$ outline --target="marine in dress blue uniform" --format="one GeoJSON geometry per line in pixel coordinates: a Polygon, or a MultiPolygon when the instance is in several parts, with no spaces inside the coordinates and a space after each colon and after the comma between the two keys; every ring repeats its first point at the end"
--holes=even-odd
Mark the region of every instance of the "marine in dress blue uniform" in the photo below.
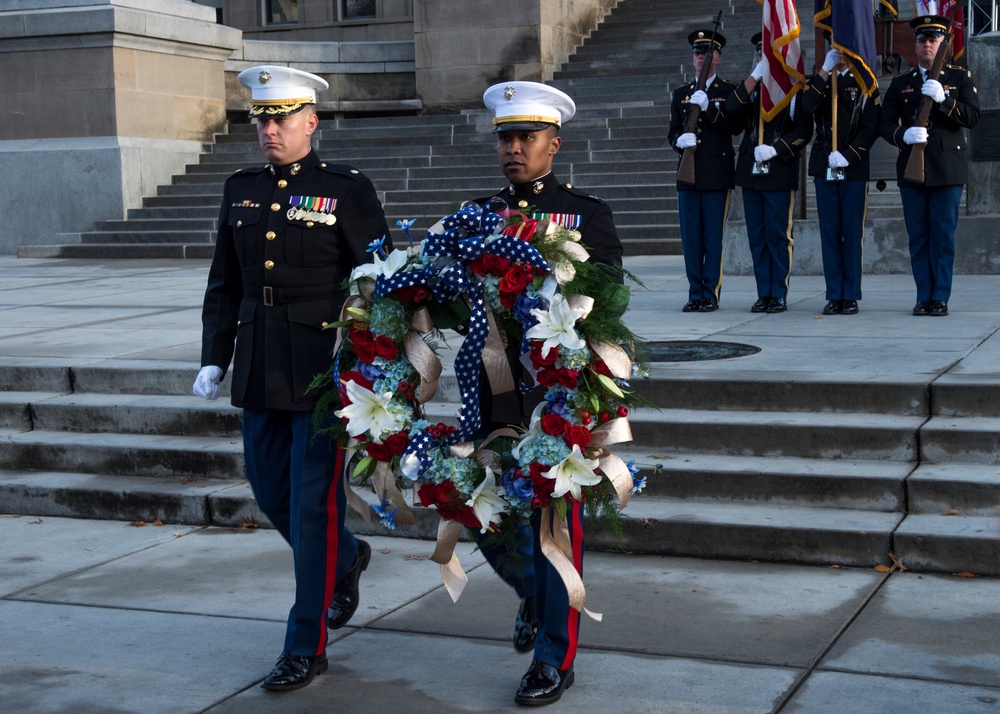
{"type": "MultiPolygon", "coordinates": [[[[770,121],[765,122],[763,143],[758,146],[758,123],[760,119],[760,93],[757,86],[763,71],[762,59],[751,75],[727,98],[725,113],[743,125],[744,133],[738,150],[735,183],[742,188],[747,235],[753,262],[758,298],[751,308],[752,312],[778,313],[786,310],[793,249],[793,205],[799,179],[799,158],[812,136],[812,120],[809,115],[796,109],[797,96],[770,121]],[[768,173],[753,173],[757,155],[771,157],[759,160],[767,165],[768,173]]],[[[757,33],[751,41],[760,51],[761,33],[757,33]]]]}
{"type": "MultiPolygon", "coordinates": [[[[484,94],[484,104],[493,111],[500,166],[510,183],[496,194],[474,200],[482,206],[497,202],[531,217],[546,218],[581,232],[581,244],[587,248],[591,261],[621,268],[623,249],[614,224],[611,208],[602,200],[557,179],[552,170],[552,160],[561,142],[557,129],[576,112],[571,98],[559,90],[535,82],[508,82],[491,86],[484,94]]],[[[570,607],[567,592],[561,577],[542,552],[539,543],[540,518],[537,512],[515,537],[514,553],[508,553],[493,539],[479,539],[484,556],[523,599],[515,627],[515,647],[524,651],[534,648],[533,660],[522,680],[514,700],[521,705],[544,705],[557,701],[574,680],[573,665],[577,650],[581,614],[570,607]]],[[[484,417],[484,433],[511,424],[527,426],[532,411],[544,396],[544,389],[537,388],[523,395],[518,391],[494,400],[487,389],[482,390],[481,406],[484,417]]],[[[584,543],[582,504],[575,502],[567,509],[566,517],[576,570],[582,574],[584,543]]],[[[522,373],[516,345],[512,345],[507,355],[517,382],[522,373]]]]}
{"type": "Polygon", "coordinates": [[[800,109],[814,117],[816,134],[810,154],[808,173],[813,176],[819,219],[827,304],[823,307],[823,314],[858,314],[861,295],[863,248],[870,170],[870,148],[878,138],[881,97],[876,86],[870,96],[866,95],[853,73],[842,60],[840,50],[832,49],[827,53],[822,69],[810,79],[800,96],[800,109]],[[833,80],[836,73],[837,117],[836,151],[833,151],[833,80]]]}
{"type": "Polygon", "coordinates": [[[695,147],[695,182],[691,184],[678,179],[677,185],[683,255],[689,287],[688,301],[681,309],[685,312],[710,312],[718,309],[722,284],[723,235],[734,184],[734,161],[733,136],[740,133],[742,127],[729,122],[724,113],[725,101],[736,90],[736,83],[718,77],[715,71],[727,40],[722,34],[708,30],[691,32],[688,39],[692,47],[694,71],[698,75],[704,61],[713,61],[713,68],[703,91],[698,92],[696,80],[680,86],[673,92],[667,139],[681,156],[686,148],[695,147]],[[697,104],[700,108],[695,132],[687,132],[691,108],[697,104]]]}
{"type": "Polygon", "coordinates": [[[948,314],[948,302],[951,295],[955,246],[954,232],[957,226],[961,195],[968,178],[969,155],[964,130],[973,128],[979,120],[980,112],[977,90],[970,71],[962,67],[947,64],[936,79],[925,76],[933,63],[934,55],[950,26],[949,18],[933,15],[916,17],[910,23],[915,32],[918,67],[893,79],[885,95],[880,123],[881,136],[900,150],[897,160],[897,176],[909,242],[911,266],[917,293],[913,314],[919,316],[943,316],[948,314]],[[904,175],[914,143],[924,143],[925,181],[920,183],[907,180],[904,175]],[[914,126],[924,96],[932,97],[933,103],[927,128],[914,126]]]}
{"type": "Polygon", "coordinates": [[[323,329],[338,319],[343,301],[341,285],[355,266],[368,262],[367,245],[390,232],[372,183],[355,168],[322,162],[309,144],[316,126],[315,93],[328,85],[321,78],[287,67],[261,66],[242,71],[238,80],[252,91],[251,110],[268,164],[236,172],[225,183],[217,240],[203,306],[202,369],[192,390],[201,397],[218,397],[218,386],[232,359],[232,405],[241,408],[247,477],[260,508],[293,549],[296,588],[280,659],[262,686],[275,691],[299,688],[327,669],[327,629],[343,626],[357,607],[358,578],[369,562],[370,548],[344,528],[345,492],[342,449],[325,437],[314,438],[313,411],[321,394],[308,388],[316,375],[329,369],[336,331],[323,329]]]}

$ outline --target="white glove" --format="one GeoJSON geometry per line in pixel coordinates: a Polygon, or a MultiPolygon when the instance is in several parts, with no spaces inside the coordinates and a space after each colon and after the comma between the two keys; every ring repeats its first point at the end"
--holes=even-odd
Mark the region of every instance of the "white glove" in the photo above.
{"type": "Polygon", "coordinates": [[[847,167],[849,162],[847,160],[839,151],[833,151],[828,158],[828,166],[834,169],[847,167]]]}
{"type": "Polygon", "coordinates": [[[692,104],[698,105],[702,111],[706,111],[709,103],[707,94],[703,90],[698,90],[691,95],[688,101],[692,104]]]}
{"type": "Polygon", "coordinates": [[[924,127],[913,126],[904,131],[903,141],[908,144],[920,144],[927,143],[928,135],[927,129],[924,127]]]}
{"type": "Polygon", "coordinates": [[[693,147],[697,145],[697,138],[695,134],[688,132],[680,135],[676,142],[677,149],[684,149],[693,147]]]}
{"type": "Polygon", "coordinates": [[[215,400],[219,397],[220,391],[220,383],[223,374],[221,368],[214,366],[204,366],[199,372],[192,387],[192,392],[197,396],[207,400],[215,400]]]}
{"type": "Polygon", "coordinates": [[[759,82],[763,76],[766,64],[763,58],[755,67],[751,73],[751,77],[759,82]]]}
{"type": "Polygon", "coordinates": [[[929,97],[935,102],[939,104],[944,101],[945,96],[943,87],[939,81],[931,79],[927,79],[923,84],[921,90],[922,94],[929,97]]]}
{"type": "Polygon", "coordinates": [[[754,148],[754,157],[757,162],[766,162],[778,155],[776,149],[770,145],[761,145],[754,148]]]}
{"type": "Polygon", "coordinates": [[[826,55],[822,67],[823,71],[830,73],[834,68],[840,64],[841,60],[841,52],[837,49],[830,49],[826,55]]]}

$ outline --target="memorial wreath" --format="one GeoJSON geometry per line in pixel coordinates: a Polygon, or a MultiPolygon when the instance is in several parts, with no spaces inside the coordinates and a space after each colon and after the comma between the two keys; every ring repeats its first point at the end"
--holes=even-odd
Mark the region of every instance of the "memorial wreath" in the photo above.
{"type": "MultiPolygon", "coordinates": [[[[316,410],[321,421],[333,410],[339,420],[334,424],[351,456],[349,471],[355,479],[372,483],[379,501],[374,508],[385,527],[416,522],[403,494],[411,489],[421,505],[435,508],[441,520],[435,559],[454,599],[465,579],[453,551],[463,527],[501,533],[514,518],[519,522],[536,509],[555,509],[564,532],[542,533],[543,549],[550,560],[569,547],[564,523],[567,501],[583,502],[589,514],[615,521],[618,512],[645,483],[632,462],[627,464],[608,447],[631,440],[629,409],[643,401],[630,390],[628,380],[641,371],[637,363],[638,340],[620,319],[628,305],[628,290],[616,268],[591,263],[577,233],[549,217],[529,218],[500,204],[483,208],[470,202],[432,227],[423,241],[415,246],[409,232],[412,221],[399,221],[410,246],[387,253],[379,240],[370,246],[374,261],[354,269],[346,287],[348,295],[338,327],[340,333],[331,372],[319,376],[313,386],[330,388],[316,410]],[[527,429],[502,429],[483,435],[479,388],[489,388],[495,397],[516,389],[525,392],[541,384],[545,395],[532,414],[527,429]],[[462,403],[455,426],[427,419],[425,406],[436,393],[442,369],[433,339],[451,328],[464,336],[454,363],[462,403]],[[506,353],[517,352],[527,378],[516,382],[506,353]]],[[[575,603],[569,582],[572,606],[582,609],[582,582],[575,603]]]]}

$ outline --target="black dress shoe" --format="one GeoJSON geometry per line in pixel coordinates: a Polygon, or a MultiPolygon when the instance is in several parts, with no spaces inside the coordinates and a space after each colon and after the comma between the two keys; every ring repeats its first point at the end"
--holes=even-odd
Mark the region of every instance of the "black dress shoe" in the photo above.
{"type": "Polygon", "coordinates": [[[327,615],[327,627],[332,630],[338,629],[346,625],[356,611],[359,601],[359,594],[358,585],[361,574],[368,566],[371,555],[371,550],[368,542],[358,539],[358,552],[355,563],[345,576],[337,583],[327,615]]]}
{"type": "Polygon", "coordinates": [[[944,316],[948,315],[948,310],[947,303],[940,301],[934,301],[930,303],[929,311],[929,315],[934,316],[944,316]]]}
{"type": "Polygon", "coordinates": [[[762,313],[767,311],[767,308],[771,300],[772,299],[768,296],[764,297],[759,297],[757,300],[752,306],[750,311],[753,313],[762,313]]]}
{"type": "Polygon", "coordinates": [[[685,304],[682,308],[682,312],[697,312],[700,306],[701,301],[697,299],[692,299],[685,304]]]}
{"type": "Polygon", "coordinates": [[[292,691],[308,685],[316,675],[324,673],[328,670],[328,660],[325,654],[316,656],[294,655],[282,653],[273,669],[261,685],[264,689],[274,691],[292,691]]]}
{"type": "Polygon", "coordinates": [[[701,300],[700,305],[698,309],[699,312],[712,312],[718,310],[718,303],[714,300],[710,298],[705,298],[701,300]]]}
{"type": "Polygon", "coordinates": [[[844,300],[841,304],[841,314],[847,315],[851,315],[858,314],[859,310],[857,301],[853,300],[844,300]]]}
{"type": "Polygon", "coordinates": [[[766,311],[768,313],[777,313],[786,311],[787,307],[785,299],[776,297],[771,299],[767,306],[766,311]]]}
{"type": "Polygon", "coordinates": [[[561,670],[538,660],[533,660],[527,672],[523,677],[515,698],[515,703],[528,706],[541,706],[553,703],[559,700],[564,690],[572,686],[575,677],[573,669],[561,670]]]}
{"type": "Polygon", "coordinates": [[[829,315],[840,314],[842,311],[842,301],[836,300],[829,300],[822,310],[822,315],[829,315]]]}
{"type": "Polygon", "coordinates": [[[928,301],[918,301],[913,308],[912,313],[915,316],[924,316],[929,315],[930,311],[931,303],[928,301]]]}
{"type": "Polygon", "coordinates": [[[534,648],[538,626],[534,611],[534,597],[527,597],[522,600],[516,617],[513,640],[514,648],[520,652],[528,652],[534,648]]]}

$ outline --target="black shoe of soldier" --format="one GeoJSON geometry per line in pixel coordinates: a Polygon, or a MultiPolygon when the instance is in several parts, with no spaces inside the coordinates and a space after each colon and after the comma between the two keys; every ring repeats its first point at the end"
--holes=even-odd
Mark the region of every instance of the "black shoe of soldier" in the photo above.
{"type": "Polygon", "coordinates": [[[327,615],[327,625],[329,629],[334,630],[341,628],[351,619],[357,609],[359,601],[359,590],[358,586],[361,574],[368,566],[371,555],[371,550],[368,542],[358,539],[358,552],[355,563],[345,576],[337,583],[327,615]]]}

